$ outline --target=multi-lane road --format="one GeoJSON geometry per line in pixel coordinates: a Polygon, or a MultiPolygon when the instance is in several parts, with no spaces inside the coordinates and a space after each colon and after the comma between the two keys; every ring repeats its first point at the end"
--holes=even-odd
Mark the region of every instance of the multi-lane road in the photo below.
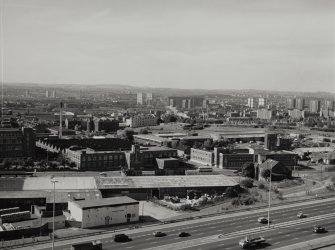
{"type": "MultiPolygon", "coordinates": [[[[266,209],[254,210],[241,213],[204,218],[196,220],[156,226],[131,230],[123,232],[132,237],[132,241],[124,243],[117,243],[113,242],[113,233],[102,235],[56,242],[56,249],[70,249],[72,243],[87,241],[93,239],[100,239],[103,244],[103,249],[156,249],[164,250],[165,249],[239,249],[238,240],[247,235],[260,235],[264,236],[269,244],[265,249],[273,249],[313,239],[331,235],[335,235],[335,200],[321,200],[304,204],[297,204],[286,206],[272,208],[271,215],[271,229],[257,222],[257,217],[267,217],[267,213],[266,209]],[[328,232],[324,234],[316,234],[312,232],[312,225],[321,225],[325,226],[328,232]],[[153,231],[161,231],[167,234],[165,237],[153,237],[153,231]],[[177,234],[182,231],[190,233],[191,237],[180,238],[177,234]],[[303,211],[307,216],[306,220],[297,218],[297,213],[303,211]]],[[[48,245],[42,244],[24,248],[25,249],[50,249],[48,245]]]]}

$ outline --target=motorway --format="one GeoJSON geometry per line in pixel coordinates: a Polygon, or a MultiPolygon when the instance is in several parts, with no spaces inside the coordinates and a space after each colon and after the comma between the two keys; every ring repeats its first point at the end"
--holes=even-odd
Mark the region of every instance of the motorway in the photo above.
{"type": "MultiPolygon", "coordinates": [[[[271,214],[271,225],[276,225],[284,223],[280,228],[276,227],[270,230],[265,230],[263,225],[257,222],[258,217],[267,217],[266,209],[249,211],[241,215],[230,214],[229,216],[220,216],[210,217],[203,219],[150,227],[123,232],[132,237],[132,241],[125,243],[117,243],[113,242],[113,234],[94,236],[95,239],[101,239],[103,245],[103,249],[114,249],[116,248],[129,250],[136,249],[202,249],[239,249],[238,244],[238,240],[248,234],[265,236],[269,244],[265,249],[272,249],[324,236],[335,235],[335,215],[334,210],[335,200],[329,201],[321,201],[314,201],[314,204],[295,204],[290,207],[281,208],[277,207],[273,208],[271,214]],[[329,232],[320,235],[312,233],[312,225],[324,225],[329,232]],[[155,231],[161,231],[167,234],[165,237],[155,237],[151,234],[155,231]],[[188,232],[192,236],[183,238],[178,237],[178,233],[182,231],[188,232]],[[301,219],[297,218],[297,213],[302,211],[307,215],[306,219],[301,219]],[[329,218],[315,217],[329,214],[329,218]],[[305,220],[307,223],[298,224],[305,220]],[[314,218],[318,219],[308,223],[314,218]]],[[[92,236],[84,239],[80,238],[69,241],[57,242],[55,249],[70,249],[71,242],[86,241],[90,240],[92,236]]],[[[51,249],[44,244],[42,245],[37,245],[32,248],[27,247],[23,249],[51,249]]]]}

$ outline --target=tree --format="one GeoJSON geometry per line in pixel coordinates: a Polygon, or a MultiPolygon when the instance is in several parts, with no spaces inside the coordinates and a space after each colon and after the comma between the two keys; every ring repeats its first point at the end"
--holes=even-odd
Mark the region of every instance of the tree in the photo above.
{"type": "Polygon", "coordinates": [[[134,130],[130,129],[126,129],[122,131],[120,135],[121,138],[127,140],[131,142],[132,141],[133,141],[134,130]]]}
{"type": "Polygon", "coordinates": [[[203,145],[201,142],[197,141],[195,141],[193,145],[193,148],[198,149],[200,149],[203,145]]]}
{"type": "Polygon", "coordinates": [[[73,169],[76,168],[76,163],[72,161],[69,163],[69,167],[73,169]]]}
{"type": "Polygon", "coordinates": [[[47,162],[45,160],[41,160],[39,164],[41,167],[46,167],[47,166],[47,162]]]}
{"type": "Polygon", "coordinates": [[[261,172],[261,176],[265,179],[269,179],[271,174],[271,171],[268,169],[266,169],[261,172]]]}
{"type": "Polygon", "coordinates": [[[167,115],[164,119],[165,122],[170,123],[177,122],[177,117],[173,115],[167,115]]]}
{"type": "Polygon", "coordinates": [[[28,167],[33,167],[34,165],[34,160],[33,162],[32,158],[28,158],[27,160],[26,158],[24,165],[28,167]]]}
{"type": "Polygon", "coordinates": [[[57,158],[57,162],[61,163],[60,164],[60,165],[64,165],[68,162],[67,161],[63,154],[61,153],[60,153],[57,158]]]}
{"type": "Polygon", "coordinates": [[[148,134],[148,130],[143,128],[141,128],[139,132],[139,134],[148,134]]]}
{"type": "Polygon", "coordinates": [[[213,142],[209,139],[205,141],[203,145],[207,150],[211,150],[213,147],[213,142]]]}
{"type": "Polygon", "coordinates": [[[251,162],[247,162],[242,165],[242,176],[251,178],[255,178],[255,168],[253,163],[251,162]]]}
{"type": "Polygon", "coordinates": [[[129,169],[126,167],[122,167],[121,170],[124,174],[124,175],[129,176],[137,176],[137,174],[135,170],[133,169],[129,169]]]}
{"type": "Polygon", "coordinates": [[[171,140],[171,147],[175,149],[176,148],[178,147],[179,142],[177,140],[173,140],[172,142],[171,140]]]}
{"type": "Polygon", "coordinates": [[[228,198],[234,198],[238,196],[238,192],[236,191],[234,187],[229,187],[227,188],[225,193],[228,198]]]}
{"type": "Polygon", "coordinates": [[[163,144],[164,147],[171,147],[172,145],[171,146],[171,141],[164,141],[163,144]]]}
{"type": "Polygon", "coordinates": [[[240,183],[242,187],[248,188],[252,188],[254,186],[253,181],[253,179],[249,178],[245,178],[247,179],[243,179],[240,183]]]}

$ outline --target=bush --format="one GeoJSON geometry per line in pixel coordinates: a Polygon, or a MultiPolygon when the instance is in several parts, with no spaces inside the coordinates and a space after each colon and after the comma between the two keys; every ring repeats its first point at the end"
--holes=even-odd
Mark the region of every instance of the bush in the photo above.
{"type": "Polygon", "coordinates": [[[261,182],[258,186],[259,189],[264,189],[265,187],[266,186],[262,183],[261,182]]]}
{"type": "Polygon", "coordinates": [[[242,165],[242,176],[252,178],[256,177],[255,176],[255,171],[254,164],[250,162],[247,162],[242,165]]]}
{"type": "Polygon", "coordinates": [[[241,203],[244,205],[251,205],[258,201],[255,197],[249,197],[251,196],[243,198],[241,203]]]}
{"type": "Polygon", "coordinates": [[[242,187],[248,188],[252,188],[254,185],[253,180],[249,178],[245,178],[247,179],[243,179],[240,183],[242,187]]]}
{"type": "Polygon", "coordinates": [[[238,193],[234,187],[229,187],[226,189],[226,193],[225,193],[228,198],[233,198],[238,196],[238,193]]]}
{"type": "Polygon", "coordinates": [[[143,128],[141,130],[140,128],[139,134],[148,134],[148,130],[143,128]]]}
{"type": "Polygon", "coordinates": [[[232,198],[231,204],[236,207],[237,206],[241,205],[240,199],[238,198],[234,198],[233,200],[232,198]]]}

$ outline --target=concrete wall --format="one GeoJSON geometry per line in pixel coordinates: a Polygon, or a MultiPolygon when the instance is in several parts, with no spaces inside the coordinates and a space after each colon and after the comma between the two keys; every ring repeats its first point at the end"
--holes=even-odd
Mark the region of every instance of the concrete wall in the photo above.
{"type": "Polygon", "coordinates": [[[214,153],[210,151],[195,149],[192,148],[191,151],[191,156],[190,160],[196,162],[203,163],[201,164],[212,166],[214,163],[214,153]]]}
{"type": "Polygon", "coordinates": [[[75,205],[73,202],[69,202],[69,207],[68,209],[71,213],[71,217],[77,221],[82,221],[82,228],[98,227],[99,226],[118,224],[126,223],[135,222],[139,220],[139,204],[131,205],[124,205],[109,207],[107,206],[98,208],[86,209],[84,210],[75,205]]]}
{"type": "Polygon", "coordinates": [[[82,222],[83,217],[82,210],[82,209],[77,206],[74,202],[70,201],[68,203],[68,210],[70,211],[71,215],[72,218],[77,221],[82,222]]]}

